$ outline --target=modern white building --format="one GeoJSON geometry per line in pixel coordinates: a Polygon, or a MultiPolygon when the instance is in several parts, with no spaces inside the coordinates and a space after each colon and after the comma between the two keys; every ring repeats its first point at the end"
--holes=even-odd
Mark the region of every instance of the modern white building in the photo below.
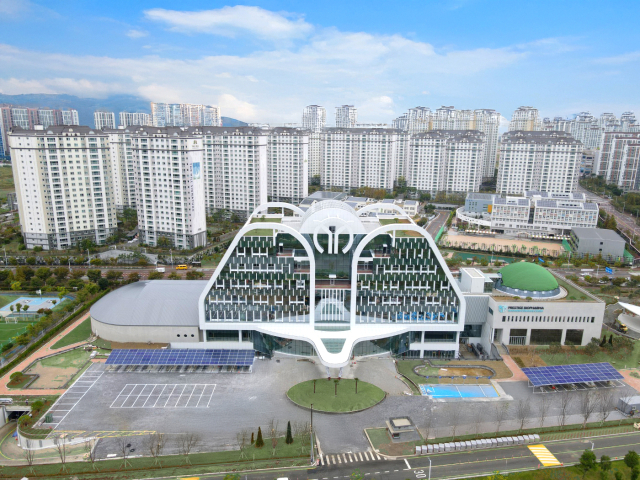
{"type": "Polygon", "coordinates": [[[496,194],[470,193],[465,200],[465,206],[457,209],[456,214],[458,220],[482,227],[488,228],[493,231],[515,235],[546,235],[557,236],[568,235],[573,228],[596,228],[598,219],[598,204],[587,201],[583,193],[556,193],[532,191],[527,191],[523,197],[503,196],[496,194]]]}
{"type": "Polygon", "coordinates": [[[150,126],[150,115],[146,113],[119,112],[119,126],[123,127],[138,126],[150,126]]]}
{"type": "Polygon", "coordinates": [[[37,125],[34,130],[13,129],[9,136],[20,223],[26,247],[30,249],[39,246],[46,250],[70,248],[83,239],[89,239],[98,244],[103,244],[116,230],[117,226],[115,194],[108,138],[105,132],[82,126],[52,126],[46,129],[37,125]]]}
{"type": "Polygon", "coordinates": [[[361,187],[392,190],[396,172],[395,165],[397,153],[398,130],[394,129],[325,128],[321,133],[321,184],[323,189],[328,190],[336,188],[346,192],[361,187]]]}
{"type": "Polygon", "coordinates": [[[640,178],[638,174],[640,167],[640,132],[622,132],[610,131],[604,133],[599,153],[596,159],[593,174],[600,176],[608,183],[616,184],[626,192],[640,189],[640,178]]]}
{"type": "Polygon", "coordinates": [[[309,177],[315,177],[320,175],[321,152],[320,133],[326,126],[326,108],[316,105],[309,105],[303,110],[302,127],[304,129],[309,130],[309,156],[308,169],[309,177]]]}
{"type": "Polygon", "coordinates": [[[534,263],[519,262],[503,268],[497,273],[485,274],[477,269],[462,269],[459,278],[454,278],[430,235],[395,206],[393,214],[380,214],[381,204],[364,205],[357,211],[340,201],[328,200],[315,203],[306,210],[280,202],[259,206],[238,233],[208,282],[168,281],[135,282],[114,291],[91,307],[92,330],[106,340],[169,343],[172,349],[227,349],[252,350],[261,355],[315,356],[327,369],[344,367],[355,358],[388,354],[401,357],[455,359],[462,344],[481,345],[485,356],[497,357],[496,344],[514,345],[554,343],[584,345],[600,334],[605,304],[585,292],[582,299],[574,298],[568,284],[534,263]]]}
{"type": "Polygon", "coordinates": [[[204,150],[202,131],[195,127],[188,129],[173,127],[144,127],[137,129],[131,140],[133,157],[136,167],[136,204],[138,215],[138,226],[141,242],[155,247],[166,242],[178,248],[189,249],[204,246],[206,242],[206,220],[204,174],[203,168],[204,150]]]}
{"type": "Polygon", "coordinates": [[[414,108],[409,109],[408,112],[393,120],[392,127],[401,130],[410,134],[414,134],[424,132],[431,130],[431,109],[427,107],[421,107],[419,106],[414,108]]]}
{"type": "Polygon", "coordinates": [[[502,136],[496,192],[507,194],[522,194],[526,191],[535,190],[562,193],[571,193],[577,189],[583,145],[566,132],[554,131],[509,131],[502,136]]]}
{"type": "Polygon", "coordinates": [[[132,138],[136,132],[136,128],[127,128],[120,126],[116,129],[102,129],[108,136],[108,144],[110,152],[110,156],[113,184],[113,199],[117,210],[120,214],[125,208],[136,208],[136,195],[137,163],[132,144],[132,138]]]}
{"type": "Polygon", "coordinates": [[[357,122],[357,109],[352,105],[343,105],[336,108],[336,128],[354,128],[357,122]]]}
{"type": "Polygon", "coordinates": [[[537,131],[542,129],[542,120],[537,109],[529,106],[522,106],[515,110],[509,124],[509,131],[537,131]]]}
{"type": "Polygon", "coordinates": [[[116,128],[115,114],[114,112],[98,111],[94,111],[94,125],[96,129],[108,128],[112,129],[116,128]]]}
{"type": "Polygon", "coordinates": [[[411,135],[406,179],[408,186],[415,188],[420,191],[435,193],[440,191],[455,192],[471,192],[478,191],[482,181],[484,164],[485,135],[475,130],[436,130],[427,132],[411,135]]]}

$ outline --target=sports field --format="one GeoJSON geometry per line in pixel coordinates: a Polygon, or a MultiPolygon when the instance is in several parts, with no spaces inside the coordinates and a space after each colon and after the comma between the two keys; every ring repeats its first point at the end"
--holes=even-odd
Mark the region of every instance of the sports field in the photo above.
{"type": "Polygon", "coordinates": [[[20,321],[16,323],[12,321],[8,322],[8,323],[3,320],[5,319],[0,318],[0,346],[11,340],[12,338],[21,334],[26,331],[28,325],[36,322],[28,321],[20,321]]]}

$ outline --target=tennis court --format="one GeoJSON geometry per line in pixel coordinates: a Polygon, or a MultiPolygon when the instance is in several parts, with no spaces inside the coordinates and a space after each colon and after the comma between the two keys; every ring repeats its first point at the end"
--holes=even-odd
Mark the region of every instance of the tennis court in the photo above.
{"type": "Polygon", "coordinates": [[[53,297],[28,297],[22,296],[0,308],[0,312],[4,315],[12,314],[11,307],[13,305],[15,310],[17,304],[21,304],[21,311],[24,311],[24,306],[28,306],[27,313],[36,313],[40,308],[48,309],[52,309],[63,302],[66,298],[60,299],[53,297]]]}
{"type": "Polygon", "coordinates": [[[422,395],[429,396],[434,399],[445,398],[495,398],[499,396],[498,393],[492,385],[457,385],[419,385],[422,395]]]}

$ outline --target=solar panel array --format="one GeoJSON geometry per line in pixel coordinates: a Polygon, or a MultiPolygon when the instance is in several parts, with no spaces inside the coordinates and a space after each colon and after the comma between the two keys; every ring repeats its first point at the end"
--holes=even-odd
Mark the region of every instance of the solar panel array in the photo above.
{"type": "Polygon", "coordinates": [[[529,368],[522,368],[522,370],[527,376],[534,386],[558,385],[589,382],[619,380],[624,378],[610,363],[594,363],[590,364],[564,365],[529,368]]]}
{"type": "Polygon", "coordinates": [[[109,365],[168,366],[249,366],[253,365],[255,354],[253,350],[207,349],[162,349],[158,350],[140,349],[117,349],[112,351],[105,363],[109,365]]]}

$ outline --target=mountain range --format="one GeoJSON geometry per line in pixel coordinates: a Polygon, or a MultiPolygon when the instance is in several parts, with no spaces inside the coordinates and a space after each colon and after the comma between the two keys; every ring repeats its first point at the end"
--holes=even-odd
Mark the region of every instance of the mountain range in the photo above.
{"type": "MultiPolygon", "coordinates": [[[[113,95],[103,99],[91,98],[83,98],[71,95],[61,94],[34,94],[8,95],[0,93],[0,104],[9,104],[26,107],[45,107],[57,109],[63,109],[72,108],[78,111],[80,124],[93,126],[93,112],[99,109],[116,112],[116,123],[118,120],[118,113],[122,111],[150,113],[150,102],[143,98],[131,95],[113,95]]],[[[223,126],[233,127],[238,126],[247,126],[245,122],[229,117],[222,116],[223,126]]]]}

